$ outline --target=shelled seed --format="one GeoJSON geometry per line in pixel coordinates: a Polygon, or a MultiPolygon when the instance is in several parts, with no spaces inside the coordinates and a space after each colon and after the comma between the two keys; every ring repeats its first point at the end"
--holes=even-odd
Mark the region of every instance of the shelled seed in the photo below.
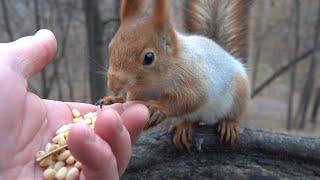
{"type": "Polygon", "coordinates": [[[68,171],[68,172],[66,176],[66,180],[75,180],[79,175],[79,170],[77,168],[73,167],[68,171]]]}
{"type": "Polygon", "coordinates": [[[50,179],[50,180],[55,178],[56,172],[54,169],[49,168],[45,170],[43,174],[43,175],[45,179],[50,179]]]}
{"type": "Polygon", "coordinates": [[[74,118],[77,118],[81,116],[81,113],[76,109],[72,109],[72,113],[74,118]]]}
{"type": "Polygon", "coordinates": [[[73,164],[74,164],[75,160],[73,156],[72,155],[70,156],[66,159],[66,163],[70,165],[73,164]]]}
{"type": "Polygon", "coordinates": [[[63,161],[67,159],[71,154],[69,150],[67,150],[63,151],[59,156],[58,154],[58,159],[59,161],[63,161]]]}
{"type": "Polygon", "coordinates": [[[97,118],[97,112],[92,112],[88,113],[82,116],[78,110],[74,109],[72,111],[73,119],[72,123],[66,124],[62,126],[57,130],[55,135],[50,142],[46,144],[44,150],[38,151],[36,154],[36,159],[40,167],[45,168],[43,174],[44,179],[68,179],[72,180],[78,178],[82,168],[82,164],[76,160],[68,149],[67,145],[67,141],[70,129],[74,124],[79,123],[84,123],[89,127],[93,129],[97,118]]]}
{"type": "Polygon", "coordinates": [[[59,161],[55,163],[54,168],[56,171],[60,170],[61,168],[65,166],[65,162],[61,161],[59,161]]]}
{"type": "Polygon", "coordinates": [[[78,168],[80,170],[82,168],[82,164],[81,163],[77,161],[74,165],[74,167],[78,168]]]}
{"type": "Polygon", "coordinates": [[[67,172],[67,168],[66,167],[62,167],[55,175],[55,178],[59,180],[61,179],[61,180],[66,178],[67,172]]]}

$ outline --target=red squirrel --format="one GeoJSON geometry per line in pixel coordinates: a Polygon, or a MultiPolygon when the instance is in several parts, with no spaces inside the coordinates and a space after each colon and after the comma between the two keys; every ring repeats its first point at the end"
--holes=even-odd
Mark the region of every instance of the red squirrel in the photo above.
{"type": "MultiPolygon", "coordinates": [[[[145,101],[150,111],[150,118],[145,127],[145,130],[155,126],[167,119],[171,119],[175,122],[168,131],[172,134],[172,142],[177,149],[190,149],[195,126],[200,122],[208,124],[219,123],[218,132],[222,142],[233,144],[240,134],[238,118],[246,108],[250,93],[248,78],[244,65],[214,41],[204,36],[183,34],[176,30],[170,17],[170,0],[153,0],[153,9],[151,14],[145,13],[146,0],[122,0],[120,16],[122,24],[109,45],[108,87],[115,92],[126,92],[128,101],[137,100],[145,101]]],[[[198,15],[204,19],[210,12],[200,8],[194,0],[192,7],[194,19],[198,15]]],[[[100,102],[107,104],[125,101],[120,97],[106,97],[100,102]]],[[[213,6],[216,0],[201,1],[204,6],[208,5],[213,6]]],[[[194,22],[193,27],[199,25],[194,22]]],[[[207,29],[208,33],[214,29],[207,29]]]]}

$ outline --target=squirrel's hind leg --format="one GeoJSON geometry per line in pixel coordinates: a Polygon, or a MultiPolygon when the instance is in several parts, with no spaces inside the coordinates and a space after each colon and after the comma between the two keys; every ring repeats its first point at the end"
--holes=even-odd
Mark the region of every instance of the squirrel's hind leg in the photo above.
{"type": "Polygon", "coordinates": [[[220,136],[220,142],[222,143],[231,144],[231,145],[239,138],[240,134],[240,130],[239,123],[237,120],[231,119],[223,119],[219,121],[218,129],[218,133],[220,136]]]}
{"type": "Polygon", "coordinates": [[[172,142],[176,149],[179,150],[191,150],[192,144],[193,135],[195,126],[198,124],[195,122],[182,121],[180,123],[173,125],[170,127],[168,132],[171,134],[172,134],[172,142]]]}

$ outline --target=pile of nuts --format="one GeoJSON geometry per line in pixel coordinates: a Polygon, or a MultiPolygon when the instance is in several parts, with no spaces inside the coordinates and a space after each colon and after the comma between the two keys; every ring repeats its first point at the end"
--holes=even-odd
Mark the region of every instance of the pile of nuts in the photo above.
{"type": "Polygon", "coordinates": [[[67,144],[67,140],[69,131],[72,126],[77,123],[85,123],[89,127],[93,129],[97,118],[97,112],[90,112],[82,117],[78,110],[74,109],[73,108],[72,113],[74,118],[72,123],[64,125],[57,130],[55,137],[52,138],[52,142],[47,143],[44,151],[38,151],[36,155],[36,161],[39,162],[39,167],[46,168],[43,173],[44,179],[63,179],[72,180],[78,178],[81,170],[81,163],[75,160],[71,153],[68,149],[67,144]]]}

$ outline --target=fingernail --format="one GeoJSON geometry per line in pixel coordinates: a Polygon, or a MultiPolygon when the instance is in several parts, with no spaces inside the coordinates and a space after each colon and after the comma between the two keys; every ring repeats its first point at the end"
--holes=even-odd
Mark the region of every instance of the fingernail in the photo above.
{"type": "Polygon", "coordinates": [[[117,129],[121,132],[123,131],[123,125],[120,118],[119,114],[116,112],[112,111],[112,114],[113,112],[115,119],[116,117],[116,125],[117,129]]]}
{"type": "Polygon", "coordinates": [[[88,141],[92,142],[96,140],[96,134],[92,131],[94,130],[89,129],[89,128],[86,124],[82,123],[80,125],[83,133],[84,133],[85,140],[88,141]]]}

